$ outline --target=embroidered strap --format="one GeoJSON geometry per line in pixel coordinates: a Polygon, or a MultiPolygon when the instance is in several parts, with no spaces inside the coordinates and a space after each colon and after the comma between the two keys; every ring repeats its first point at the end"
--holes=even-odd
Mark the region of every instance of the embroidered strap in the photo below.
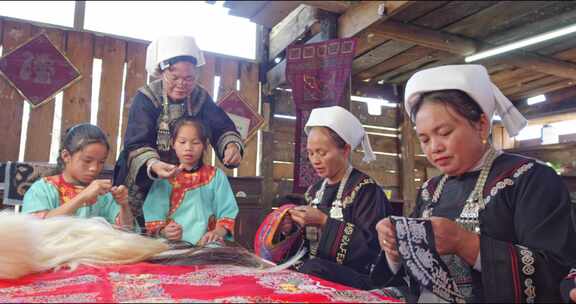
{"type": "Polygon", "coordinates": [[[404,266],[408,274],[417,281],[420,285],[446,301],[460,303],[464,303],[464,297],[460,291],[455,281],[451,276],[448,268],[435,249],[434,236],[431,221],[427,219],[411,218],[391,216],[390,218],[396,230],[396,238],[398,246],[398,250],[402,258],[404,266]]]}

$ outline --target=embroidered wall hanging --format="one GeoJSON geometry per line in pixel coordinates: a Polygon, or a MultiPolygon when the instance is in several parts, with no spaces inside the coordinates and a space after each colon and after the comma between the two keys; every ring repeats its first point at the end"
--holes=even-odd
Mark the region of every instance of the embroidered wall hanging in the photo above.
{"type": "Polygon", "coordinates": [[[316,43],[301,45],[293,45],[288,47],[286,52],[287,56],[286,78],[292,89],[292,94],[296,109],[295,156],[293,192],[303,193],[308,186],[319,180],[307,159],[306,148],[307,137],[303,128],[312,109],[319,107],[338,105],[343,105],[343,97],[350,74],[356,46],[356,38],[337,39],[316,43]]]}
{"type": "Polygon", "coordinates": [[[228,115],[234,123],[244,142],[248,142],[256,133],[256,132],[262,125],[264,121],[263,117],[254,109],[245,100],[237,91],[230,91],[221,98],[217,103],[228,115]]]}
{"type": "Polygon", "coordinates": [[[54,97],[58,93],[81,78],[81,74],[73,64],[66,58],[62,52],[55,47],[45,34],[41,33],[3,56],[0,60],[0,72],[7,80],[20,94],[25,99],[34,107],[38,106],[54,97]]]}

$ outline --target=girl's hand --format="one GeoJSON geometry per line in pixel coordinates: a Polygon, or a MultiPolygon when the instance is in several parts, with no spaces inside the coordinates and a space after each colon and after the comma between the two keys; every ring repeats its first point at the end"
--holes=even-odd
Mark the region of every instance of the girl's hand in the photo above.
{"type": "Polygon", "coordinates": [[[173,221],[167,225],[167,226],[162,229],[161,233],[164,237],[168,239],[168,240],[175,241],[181,240],[182,236],[182,227],[177,223],[173,221]]]}
{"type": "Polygon", "coordinates": [[[240,151],[237,144],[235,143],[228,143],[225,148],[223,162],[224,165],[229,166],[235,166],[239,165],[242,158],[240,151]]]}
{"type": "Polygon", "coordinates": [[[112,188],[112,184],[110,180],[97,179],[92,181],[79,195],[81,195],[81,199],[80,201],[82,204],[89,205],[96,203],[97,197],[105,194],[109,192],[112,188]]]}
{"type": "Polygon", "coordinates": [[[300,206],[302,207],[297,207],[290,210],[291,219],[299,225],[303,227],[304,226],[310,225],[323,227],[329,217],[319,209],[308,206],[300,206]]]}
{"type": "Polygon", "coordinates": [[[110,190],[111,193],[117,203],[122,207],[129,207],[128,196],[128,188],[123,185],[119,185],[121,186],[113,186],[110,190]]]}
{"type": "Polygon", "coordinates": [[[177,166],[158,160],[156,160],[151,166],[151,170],[160,178],[166,179],[170,178],[180,172],[180,168],[177,166]]]}
{"type": "Polygon", "coordinates": [[[386,218],[379,221],[376,226],[376,230],[378,234],[379,243],[383,251],[385,251],[387,258],[391,261],[395,263],[401,263],[401,258],[397,247],[395,235],[396,235],[395,227],[388,218],[386,218]]]}
{"type": "Polygon", "coordinates": [[[209,243],[216,241],[223,241],[223,236],[219,234],[214,230],[212,230],[207,232],[206,232],[197,244],[199,246],[203,246],[209,243]]]}

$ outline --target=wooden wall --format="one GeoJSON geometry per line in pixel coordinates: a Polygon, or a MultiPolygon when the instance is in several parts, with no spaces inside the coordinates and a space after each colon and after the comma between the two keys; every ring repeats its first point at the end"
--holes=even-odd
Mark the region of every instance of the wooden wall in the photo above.
{"type": "MultiPolygon", "coordinates": [[[[363,153],[358,149],[352,154],[352,162],[354,166],[371,176],[385,189],[392,192],[391,199],[402,200],[402,195],[400,191],[401,185],[400,179],[402,170],[399,155],[398,120],[398,108],[381,107],[381,115],[369,115],[366,103],[362,102],[351,101],[350,110],[361,121],[369,135],[373,150],[376,154],[377,160],[368,164],[362,162],[363,153]]],[[[294,138],[295,120],[271,116],[270,129],[273,133],[273,169],[274,193],[279,196],[292,192],[294,152],[294,138]]],[[[278,89],[273,92],[273,114],[296,116],[290,91],[278,89]]],[[[415,182],[418,188],[425,180],[427,162],[417,155],[415,182]]],[[[417,138],[413,135],[412,139],[418,147],[416,154],[421,154],[417,138]]]]}
{"type": "MultiPolygon", "coordinates": [[[[31,110],[26,134],[22,134],[23,109],[25,101],[8,83],[4,78],[0,76],[0,137],[4,142],[0,147],[0,162],[18,159],[21,137],[26,137],[24,161],[49,161],[49,157],[54,119],[60,119],[62,132],[74,124],[90,121],[91,102],[98,102],[97,124],[107,133],[112,149],[107,164],[113,164],[116,156],[117,138],[123,136],[131,101],[137,89],[146,83],[145,59],[147,42],[142,42],[58,28],[42,28],[29,23],[0,18],[0,43],[4,55],[8,52],[42,31],[46,32],[51,41],[60,49],[81,72],[82,79],[66,89],[63,94],[63,102],[62,113],[55,113],[55,100],[31,110]],[[99,92],[92,92],[93,64],[96,59],[102,60],[99,92]],[[94,100],[94,96],[99,96],[98,100],[94,100]]],[[[214,91],[215,78],[220,77],[218,96],[223,96],[228,90],[236,90],[239,80],[239,91],[254,108],[258,110],[259,100],[258,64],[252,62],[206,52],[206,65],[202,67],[200,83],[212,96],[214,91]]],[[[245,157],[241,166],[237,172],[238,176],[256,176],[257,137],[255,136],[247,143],[245,157]]],[[[226,170],[227,174],[232,175],[232,170],[226,170]]],[[[211,155],[207,155],[207,159],[211,159],[211,155]]]]}

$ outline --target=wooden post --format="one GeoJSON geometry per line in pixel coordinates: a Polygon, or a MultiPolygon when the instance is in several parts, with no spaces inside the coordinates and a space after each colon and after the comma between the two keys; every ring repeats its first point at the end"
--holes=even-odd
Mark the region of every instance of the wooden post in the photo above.
{"type": "Polygon", "coordinates": [[[403,215],[408,216],[415,207],[416,189],[414,181],[415,177],[414,171],[415,167],[415,148],[413,136],[414,132],[409,118],[404,109],[403,105],[402,105],[399,112],[400,124],[399,122],[400,130],[400,134],[399,145],[401,166],[401,183],[402,195],[404,203],[403,208],[403,215]]]}
{"type": "Polygon", "coordinates": [[[85,1],[75,1],[74,20],[74,25],[73,25],[75,30],[83,30],[84,28],[85,12],[85,8],[86,4],[85,1]]]}

